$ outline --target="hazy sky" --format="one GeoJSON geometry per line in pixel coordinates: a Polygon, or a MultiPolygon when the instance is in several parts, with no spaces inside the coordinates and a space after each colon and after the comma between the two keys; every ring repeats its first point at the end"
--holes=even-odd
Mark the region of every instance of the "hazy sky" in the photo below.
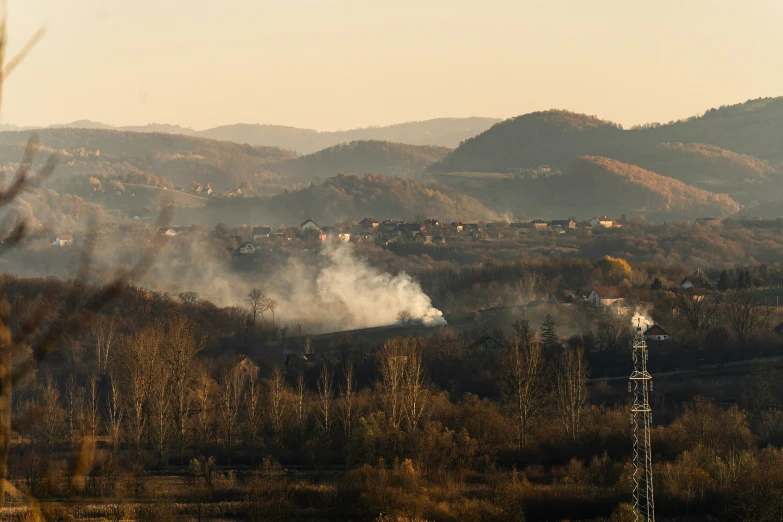
{"type": "Polygon", "coordinates": [[[683,118],[718,105],[783,94],[783,0],[477,0],[9,0],[9,43],[11,54],[42,24],[49,30],[45,39],[7,82],[1,122],[40,125],[87,118],[117,125],[165,122],[200,128],[239,122],[282,124],[328,130],[449,116],[508,116],[557,107],[592,114],[627,125],[683,118]]]}

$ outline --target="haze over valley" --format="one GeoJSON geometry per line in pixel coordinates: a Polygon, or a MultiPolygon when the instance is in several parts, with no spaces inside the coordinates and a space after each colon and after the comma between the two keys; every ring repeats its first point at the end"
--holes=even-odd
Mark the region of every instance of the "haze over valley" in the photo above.
{"type": "Polygon", "coordinates": [[[779,522],[783,501],[783,228],[783,68],[779,40],[783,3],[772,0],[746,2],[488,1],[235,0],[207,1],[10,0],[0,4],[0,498],[0,521],[130,521],[589,522],[744,522],[779,522]]]}

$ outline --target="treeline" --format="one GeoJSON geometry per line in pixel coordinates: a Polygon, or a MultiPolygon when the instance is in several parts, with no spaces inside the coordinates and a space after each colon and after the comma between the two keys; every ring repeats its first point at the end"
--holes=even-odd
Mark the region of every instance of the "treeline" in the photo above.
{"type": "MultiPolygon", "coordinates": [[[[12,423],[17,438],[11,453],[11,479],[40,499],[65,496],[82,505],[103,497],[125,505],[143,519],[183,516],[234,516],[258,519],[293,519],[308,515],[369,520],[491,520],[628,519],[630,438],[624,379],[616,389],[607,381],[588,382],[592,372],[601,372],[601,353],[608,349],[588,342],[588,334],[562,335],[567,321],[548,315],[538,331],[521,318],[499,331],[471,331],[458,335],[443,327],[428,338],[404,337],[369,343],[346,335],[316,356],[308,356],[310,339],[303,336],[302,352],[289,353],[288,362],[272,343],[249,357],[239,355],[270,335],[271,317],[238,308],[221,310],[184,293],[179,299],[128,287],[114,308],[105,311],[62,343],[58,352],[15,388],[12,423]],[[187,475],[175,490],[160,491],[150,470],[187,475]],[[311,478],[290,476],[278,464],[312,470],[311,478]]],[[[779,507],[781,452],[766,446],[783,442],[781,394],[770,385],[780,373],[776,366],[757,366],[746,380],[740,404],[727,407],[676,387],[683,402],[656,400],[653,439],[657,507],[660,516],[722,516],[737,520],[774,520],[779,507]]],[[[48,280],[5,279],[16,317],[26,317],[49,300],[87,299],[94,289],[48,280]]],[[[666,381],[655,384],[660,397],[670,396],[666,381]]],[[[620,344],[613,351],[628,360],[620,344]]],[[[604,264],[610,272],[623,268],[604,264]]]]}

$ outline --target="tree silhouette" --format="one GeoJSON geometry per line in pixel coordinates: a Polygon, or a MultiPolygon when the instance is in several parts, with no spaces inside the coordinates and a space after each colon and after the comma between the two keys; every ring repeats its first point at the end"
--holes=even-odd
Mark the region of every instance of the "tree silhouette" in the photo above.
{"type": "Polygon", "coordinates": [[[542,323],[540,335],[541,340],[541,344],[545,351],[551,351],[558,345],[558,339],[556,331],[556,323],[550,314],[547,314],[543,323],[542,323]]]}

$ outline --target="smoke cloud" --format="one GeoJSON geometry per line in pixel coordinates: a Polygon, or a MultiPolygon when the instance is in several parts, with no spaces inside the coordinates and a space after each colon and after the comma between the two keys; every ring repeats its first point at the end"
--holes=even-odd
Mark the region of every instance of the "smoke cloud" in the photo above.
{"type": "Polygon", "coordinates": [[[304,265],[296,259],[291,259],[287,265],[267,281],[272,285],[269,291],[278,300],[280,317],[290,320],[303,320],[316,326],[319,331],[335,331],[396,324],[399,313],[407,310],[413,319],[427,326],[434,326],[447,324],[441,312],[432,306],[431,300],[422,290],[419,284],[407,274],[392,275],[381,271],[355,256],[353,249],[350,245],[342,244],[327,245],[321,250],[319,262],[315,267],[304,265]]]}
{"type": "Polygon", "coordinates": [[[646,329],[654,324],[654,322],[649,314],[649,307],[637,307],[634,312],[632,319],[632,326],[634,329],[638,326],[641,326],[643,333],[646,329]]]}

